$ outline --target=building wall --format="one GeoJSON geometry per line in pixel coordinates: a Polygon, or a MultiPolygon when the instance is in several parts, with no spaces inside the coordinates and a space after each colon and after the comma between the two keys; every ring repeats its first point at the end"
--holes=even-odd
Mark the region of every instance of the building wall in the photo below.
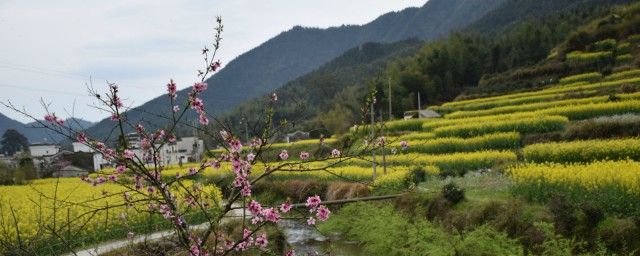
{"type": "Polygon", "coordinates": [[[73,152],[94,152],[94,149],[93,149],[87,145],[84,144],[79,142],[73,142],[73,152]]]}
{"type": "Polygon", "coordinates": [[[30,150],[31,154],[33,157],[37,157],[51,155],[58,153],[60,150],[60,145],[49,144],[47,145],[30,145],[30,150]]]}

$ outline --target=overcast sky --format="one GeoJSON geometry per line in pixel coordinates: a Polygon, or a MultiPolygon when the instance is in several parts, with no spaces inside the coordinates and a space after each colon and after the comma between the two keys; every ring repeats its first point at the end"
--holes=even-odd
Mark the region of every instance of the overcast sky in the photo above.
{"type": "MultiPolygon", "coordinates": [[[[98,121],[109,115],[86,106],[96,101],[87,94],[86,85],[92,80],[93,87],[105,91],[107,81],[119,84],[126,105],[137,106],[164,93],[166,89],[165,84],[173,77],[180,89],[190,86],[196,81],[196,70],[202,68],[201,48],[212,43],[216,15],[222,17],[224,26],[223,39],[218,57],[224,65],[237,56],[296,25],[325,28],[345,24],[364,24],[385,13],[423,5],[427,0],[326,0],[322,1],[280,0],[265,1],[245,0],[208,1],[202,0],[138,1],[125,0],[95,1],[80,0],[72,1],[1,0],[0,6],[0,101],[9,101],[41,119],[45,112],[39,102],[41,97],[59,117],[66,118],[72,115],[91,121],[98,121]]],[[[0,105],[0,112],[11,118],[25,123],[31,120],[0,105]]]]}

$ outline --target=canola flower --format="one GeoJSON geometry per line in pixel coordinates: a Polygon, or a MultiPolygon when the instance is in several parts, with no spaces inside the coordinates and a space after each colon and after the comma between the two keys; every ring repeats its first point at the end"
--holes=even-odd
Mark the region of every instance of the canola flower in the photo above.
{"type": "Polygon", "coordinates": [[[530,145],[523,148],[522,152],[525,161],[532,162],[557,162],[561,163],[580,162],[591,162],[595,160],[623,160],[628,158],[636,161],[640,160],[640,139],[636,138],[629,138],[627,139],[619,139],[603,140],[597,139],[566,142],[556,142],[542,143],[530,145]]]}
{"type": "Polygon", "coordinates": [[[636,215],[640,205],[640,162],[627,159],[618,161],[606,160],[587,163],[571,163],[567,164],[557,163],[529,163],[510,167],[505,171],[516,184],[513,189],[514,193],[521,195],[532,201],[545,202],[555,195],[563,195],[577,203],[597,206],[605,211],[620,217],[628,217],[636,215]]]}
{"type": "MultiPolygon", "coordinates": [[[[143,198],[154,192],[146,188],[138,191],[113,183],[106,183],[96,186],[83,183],[77,178],[62,178],[36,180],[31,185],[11,186],[0,186],[0,224],[3,238],[14,242],[18,237],[18,231],[22,240],[37,242],[42,235],[43,228],[47,227],[63,234],[72,235],[83,240],[97,241],[125,236],[128,230],[147,226],[150,220],[149,209],[143,198]],[[125,203],[122,198],[128,198],[125,203]],[[6,195],[20,195],[19,197],[6,195]]],[[[186,187],[198,187],[198,192],[206,194],[208,199],[202,198],[202,202],[206,202],[212,206],[221,203],[221,194],[219,189],[213,185],[202,185],[186,179],[183,183],[186,187]]],[[[185,208],[189,206],[185,204],[181,205],[185,208]]],[[[179,200],[186,199],[180,196],[179,200]]]]}

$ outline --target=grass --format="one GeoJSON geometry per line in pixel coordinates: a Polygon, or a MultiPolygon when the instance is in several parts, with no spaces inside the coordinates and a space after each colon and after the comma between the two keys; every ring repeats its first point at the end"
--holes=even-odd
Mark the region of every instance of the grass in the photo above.
{"type": "Polygon", "coordinates": [[[418,188],[423,191],[436,194],[440,192],[443,186],[453,182],[465,191],[465,195],[468,201],[477,201],[490,200],[507,201],[511,196],[510,189],[512,185],[512,181],[502,174],[492,173],[480,174],[470,173],[461,177],[453,177],[451,176],[444,178],[434,176],[430,176],[425,182],[419,184],[418,188]]]}

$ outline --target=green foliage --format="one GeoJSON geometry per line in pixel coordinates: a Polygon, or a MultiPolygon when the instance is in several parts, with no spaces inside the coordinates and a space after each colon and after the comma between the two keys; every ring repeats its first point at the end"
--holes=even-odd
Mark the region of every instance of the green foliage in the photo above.
{"type": "Polygon", "coordinates": [[[14,129],[7,129],[4,133],[0,142],[2,146],[0,149],[0,153],[10,156],[17,152],[21,150],[24,151],[29,151],[29,142],[25,136],[14,129]]]}
{"type": "Polygon", "coordinates": [[[640,135],[640,116],[633,114],[626,114],[622,115],[605,116],[574,123],[568,126],[566,130],[561,135],[560,139],[566,141],[596,139],[619,138],[632,137],[640,135]]]}
{"type": "Polygon", "coordinates": [[[465,199],[465,196],[464,189],[462,189],[458,186],[455,183],[451,182],[442,187],[441,191],[441,195],[450,202],[454,205],[459,203],[460,202],[465,199]]]}
{"type": "Polygon", "coordinates": [[[355,203],[344,207],[326,222],[320,226],[322,232],[339,232],[344,234],[348,239],[360,242],[368,255],[523,255],[523,250],[516,240],[508,238],[505,234],[496,231],[486,224],[471,231],[457,235],[451,234],[437,226],[425,220],[417,220],[413,222],[397,213],[391,205],[381,206],[377,204],[355,203]]]}
{"type": "Polygon", "coordinates": [[[595,51],[607,51],[615,49],[617,46],[617,42],[615,39],[609,38],[610,39],[606,39],[598,41],[593,44],[593,47],[595,51]]]}

